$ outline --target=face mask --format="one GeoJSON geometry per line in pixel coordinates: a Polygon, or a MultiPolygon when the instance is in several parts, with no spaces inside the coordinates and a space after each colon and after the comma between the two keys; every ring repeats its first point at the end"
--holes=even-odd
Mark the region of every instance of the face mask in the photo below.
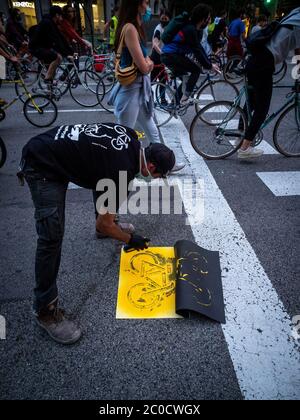
{"type": "Polygon", "coordinates": [[[160,23],[163,28],[164,28],[170,23],[167,21],[162,21],[161,19],[160,23]]]}
{"type": "Polygon", "coordinates": [[[145,150],[143,148],[141,149],[142,155],[142,156],[140,155],[140,166],[139,175],[136,177],[143,180],[147,183],[149,183],[154,179],[149,170],[146,163],[147,163],[145,154],[145,150]],[[144,161],[146,170],[148,174],[149,175],[145,176],[142,173],[142,158],[143,156],[144,161]]]}
{"type": "Polygon", "coordinates": [[[150,21],[152,16],[152,12],[150,7],[147,7],[147,9],[144,15],[142,15],[142,19],[144,23],[146,23],[150,21]]]}

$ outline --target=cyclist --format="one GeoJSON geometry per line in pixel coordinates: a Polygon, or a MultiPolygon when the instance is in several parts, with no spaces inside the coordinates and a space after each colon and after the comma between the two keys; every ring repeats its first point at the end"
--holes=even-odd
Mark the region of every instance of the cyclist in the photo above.
{"type": "Polygon", "coordinates": [[[211,44],[213,52],[215,53],[225,45],[227,33],[227,22],[226,24],[227,13],[226,11],[222,11],[220,15],[220,16],[215,18],[214,23],[215,24],[214,29],[212,33],[209,37],[208,40],[211,44]]]}
{"type": "Polygon", "coordinates": [[[204,4],[198,4],[192,11],[190,21],[176,34],[171,43],[165,44],[162,50],[161,61],[168,67],[169,67],[176,76],[182,76],[188,73],[190,74],[186,84],[184,93],[181,100],[181,104],[184,105],[188,103],[201,72],[201,66],[209,70],[212,68],[219,69],[216,65],[211,63],[206,54],[201,44],[202,32],[201,30],[207,26],[211,18],[211,11],[210,7],[204,4]]]}
{"type": "Polygon", "coordinates": [[[263,29],[268,23],[268,18],[264,15],[260,15],[258,19],[256,25],[252,28],[251,33],[251,35],[259,30],[263,29]]]}
{"type": "Polygon", "coordinates": [[[251,146],[256,136],[268,113],[271,100],[273,87],[272,76],[276,65],[281,63],[287,59],[290,51],[300,49],[300,7],[293,10],[284,20],[284,26],[281,26],[274,34],[269,42],[250,56],[246,66],[246,72],[248,83],[251,88],[249,91],[249,97],[250,105],[253,111],[252,119],[246,131],[244,140],[241,147],[238,151],[238,157],[243,159],[260,157],[264,151],[251,146]]]}
{"type": "Polygon", "coordinates": [[[227,54],[228,58],[234,56],[238,56],[242,57],[244,53],[242,42],[245,38],[246,34],[246,27],[243,21],[245,15],[244,11],[240,11],[236,16],[229,26],[228,33],[228,41],[227,54]]]}
{"type": "MultiPolygon", "coordinates": [[[[161,56],[163,44],[161,38],[165,28],[170,21],[171,15],[166,9],[162,9],[160,13],[160,23],[156,27],[154,31],[152,42],[152,51],[150,57],[154,64],[154,67],[151,73],[151,83],[159,76],[159,80],[161,83],[165,82],[165,76],[163,71],[162,73],[161,62],[161,56]]],[[[166,102],[165,93],[162,87],[160,94],[162,103],[166,102]]]]}
{"type": "Polygon", "coordinates": [[[32,54],[49,66],[45,78],[45,83],[52,85],[56,70],[62,60],[62,57],[73,55],[73,51],[59,30],[58,25],[63,21],[63,14],[62,9],[58,6],[50,6],[49,16],[44,17],[40,23],[37,26],[31,37],[29,45],[30,51],[32,54]]]}
{"type": "Polygon", "coordinates": [[[20,9],[14,8],[10,10],[9,15],[10,15],[7,21],[6,30],[6,37],[9,43],[13,45],[18,52],[23,48],[27,48],[28,44],[28,34],[22,23],[22,17],[20,9]]]}
{"type": "Polygon", "coordinates": [[[84,52],[88,51],[92,52],[92,47],[91,43],[81,37],[76,31],[74,27],[75,8],[69,5],[67,5],[62,8],[63,14],[63,21],[59,22],[58,27],[64,37],[67,41],[70,47],[74,50],[77,46],[82,48],[84,52]]]}
{"type": "Polygon", "coordinates": [[[163,144],[151,144],[145,149],[141,149],[141,144],[135,131],[129,128],[115,124],[107,124],[85,124],[68,125],[54,128],[31,139],[23,148],[21,166],[18,176],[21,180],[25,177],[30,189],[35,209],[36,226],[38,235],[35,270],[36,276],[35,298],[34,307],[37,323],[48,332],[52,339],[62,344],[72,344],[79,340],[82,332],[75,323],[66,319],[63,312],[57,306],[58,298],[57,277],[59,269],[64,231],[65,209],[65,200],[68,182],[73,182],[82,187],[95,190],[99,181],[106,179],[110,181],[108,193],[115,195],[116,202],[107,203],[108,210],[99,204],[101,214],[96,220],[96,228],[110,237],[126,243],[133,249],[144,250],[150,240],[138,235],[125,233],[114,221],[116,212],[128,194],[128,185],[138,175],[145,178],[158,178],[165,177],[175,164],[175,154],[163,144]]]}
{"type": "MultiPolygon", "coordinates": [[[[170,21],[171,16],[170,14],[166,9],[162,9],[160,13],[160,22],[156,27],[154,30],[152,42],[152,51],[150,57],[153,62],[155,66],[159,66],[161,63],[161,56],[163,44],[162,41],[162,35],[166,26],[167,26],[170,21]]],[[[158,67],[154,68],[151,74],[151,81],[155,80],[155,79],[160,72],[162,70],[158,67]]]]}

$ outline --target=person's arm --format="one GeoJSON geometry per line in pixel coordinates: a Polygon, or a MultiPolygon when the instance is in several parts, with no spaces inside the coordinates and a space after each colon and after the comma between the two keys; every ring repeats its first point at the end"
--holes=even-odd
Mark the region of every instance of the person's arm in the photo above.
{"type": "Polygon", "coordinates": [[[12,62],[14,63],[18,63],[18,59],[17,57],[12,55],[5,51],[5,49],[1,48],[1,45],[0,47],[0,55],[12,62]]]}
{"type": "Polygon", "coordinates": [[[140,44],[138,33],[134,25],[130,24],[126,27],[125,39],[125,43],[127,47],[134,62],[142,74],[149,74],[153,69],[153,62],[147,57],[146,59],[144,56],[140,44]]]}
{"type": "Polygon", "coordinates": [[[161,55],[161,50],[160,46],[161,40],[161,36],[159,30],[157,30],[154,35],[153,39],[152,44],[153,49],[160,55],[161,55]]]}
{"type": "Polygon", "coordinates": [[[104,34],[109,31],[111,23],[111,20],[109,20],[104,26],[104,34]]]}
{"type": "Polygon", "coordinates": [[[199,37],[196,30],[189,26],[184,31],[185,44],[189,46],[193,51],[196,57],[200,63],[205,69],[209,70],[212,68],[212,64],[208,58],[208,57],[204,49],[200,43],[199,37]]]}
{"type": "Polygon", "coordinates": [[[128,244],[131,238],[131,235],[122,231],[119,226],[115,223],[115,215],[113,214],[107,213],[103,215],[98,215],[97,219],[96,220],[96,229],[105,235],[106,235],[114,239],[124,242],[128,244]]]}
{"type": "Polygon", "coordinates": [[[241,36],[243,41],[245,41],[246,37],[246,26],[244,22],[241,22],[241,36]]]}

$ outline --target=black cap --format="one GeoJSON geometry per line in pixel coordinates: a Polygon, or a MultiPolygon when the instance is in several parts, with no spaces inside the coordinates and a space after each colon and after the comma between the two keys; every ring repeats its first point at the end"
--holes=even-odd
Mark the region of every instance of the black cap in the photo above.
{"type": "Polygon", "coordinates": [[[162,176],[167,176],[168,172],[172,170],[175,164],[176,159],[173,151],[163,144],[159,143],[151,143],[147,148],[146,146],[145,152],[146,160],[152,162],[156,167],[156,172],[162,174],[162,176]]]}

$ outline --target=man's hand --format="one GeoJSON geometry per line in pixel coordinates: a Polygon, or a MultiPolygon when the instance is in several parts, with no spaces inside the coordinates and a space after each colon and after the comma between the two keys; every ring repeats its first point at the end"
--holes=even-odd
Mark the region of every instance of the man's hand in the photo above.
{"type": "Polygon", "coordinates": [[[146,61],[149,66],[149,72],[152,72],[154,67],[154,62],[149,58],[151,57],[146,57],[146,61]]]}
{"type": "Polygon", "coordinates": [[[212,64],[212,69],[216,72],[220,74],[222,74],[222,73],[218,65],[216,64],[212,64]]]}
{"type": "Polygon", "coordinates": [[[13,63],[16,64],[20,63],[19,62],[18,58],[15,56],[10,56],[9,60],[13,63]]]}
{"type": "Polygon", "coordinates": [[[131,239],[130,239],[126,248],[129,249],[134,249],[139,251],[142,250],[147,249],[150,241],[150,239],[146,238],[143,237],[139,235],[131,234],[131,239]]]}

